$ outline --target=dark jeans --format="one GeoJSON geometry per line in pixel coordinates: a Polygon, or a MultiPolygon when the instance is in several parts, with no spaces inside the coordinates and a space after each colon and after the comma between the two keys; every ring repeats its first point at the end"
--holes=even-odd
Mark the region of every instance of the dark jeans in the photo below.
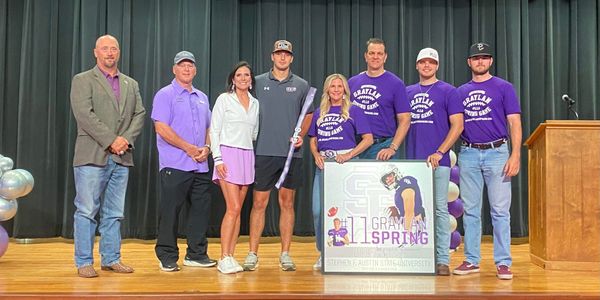
{"type": "Polygon", "coordinates": [[[207,252],[208,241],[206,237],[210,215],[210,206],[211,198],[209,192],[209,188],[212,181],[209,173],[193,173],[170,168],[165,168],[160,171],[161,183],[161,195],[157,243],[154,249],[159,260],[164,263],[170,263],[177,262],[179,258],[179,250],[177,245],[178,219],[181,210],[186,201],[189,205],[187,216],[187,227],[185,231],[187,239],[187,257],[192,260],[197,260],[208,257],[207,252]]]}

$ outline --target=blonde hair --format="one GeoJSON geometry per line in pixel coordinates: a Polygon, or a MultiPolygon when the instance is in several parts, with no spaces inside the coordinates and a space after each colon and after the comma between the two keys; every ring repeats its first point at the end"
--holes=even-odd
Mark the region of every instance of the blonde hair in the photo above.
{"type": "Polygon", "coordinates": [[[341,110],[341,116],[345,121],[349,119],[349,111],[352,104],[350,101],[350,92],[347,80],[343,75],[335,73],[328,76],[325,80],[323,88],[323,93],[321,98],[320,109],[320,114],[318,119],[317,124],[321,123],[324,117],[329,111],[331,107],[330,97],[328,92],[332,82],[336,79],[340,79],[344,87],[344,94],[342,99],[341,110]]]}

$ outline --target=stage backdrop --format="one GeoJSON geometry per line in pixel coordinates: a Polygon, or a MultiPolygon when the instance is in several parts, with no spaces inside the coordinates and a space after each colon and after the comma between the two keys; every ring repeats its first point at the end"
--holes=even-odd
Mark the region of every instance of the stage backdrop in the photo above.
{"type": "MultiPolygon", "coordinates": [[[[438,78],[458,86],[471,78],[465,62],[469,45],[476,41],[488,41],[495,49],[493,73],[513,83],[522,102],[524,140],[540,122],[548,119],[563,119],[567,116],[560,96],[565,92],[578,101],[576,105],[582,119],[599,119],[599,1],[533,0],[470,0],[416,0],[412,1],[380,0],[305,1],[301,0],[180,1],[132,0],[0,0],[0,154],[14,158],[16,167],[30,170],[37,180],[33,192],[20,200],[18,214],[14,219],[3,224],[15,238],[72,237],[73,193],[72,159],[76,128],[69,104],[69,91],[72,76],[95,65],[92,50],[97,36],[107,33],[117,36],[121,46],[120,70],[138,80],[146,109],[150,113],[154,93],[172,79],[171,67],[174,54],[184,48],[196,54],[198,70],[194,85],[209,94],[212,104],[224,87],[226,75],[238,60],[248,60],[258,74],[267,71],[271,65],[269,54],[274,40],[284,38],[294,43],[293,71],[321,90],[325,75],[336,72],[350,76],[366,69],[363,56],[365,40],[373,36],[386,40],[388,56],[386,68],[400,76],[408,84],[416,83],[415,58],[419,49],[434,46],[440,53],[441,62],[438,78]]],[[[150,239],[156,236],[158,198],[157,153],[155,147],[155,132],[148,116],[143,132],[136,142],[135,167],[131,170],[123,231],[124,237],[150,239]]],[[[514,237],[527,236],[527,153],[522,147],[521,173],[513,180],[512,233],[514,237]]],[[[314,162],[305,148],[304,187],[297,191],[295,235],[313,235],[310,202],[314,162]]],[[[211,192],[214,197],[210,236],[218,236],[224,205],[220,192],[215,185],[211,192]]],[[[278,206],[273,201],[268,210],[265,235],[278,235],[278,206]]],[[[249,196],[243,211],[241,234],[248,234],[249,196]]],[[[484,233],[492,233],[488,206],[484,204],[484,233]]]]}

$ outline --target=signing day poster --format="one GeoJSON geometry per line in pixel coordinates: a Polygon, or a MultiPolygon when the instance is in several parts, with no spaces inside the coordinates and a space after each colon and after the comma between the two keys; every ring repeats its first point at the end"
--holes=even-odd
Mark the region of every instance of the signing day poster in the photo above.
{"type": "Polygon", "coordinates": [[[386,161],[356,160],[340,164],[333,161],[326,161],[321,190],[323,194],[323,232],[324,244],[322,273],[390,273],[435,274],[434,216],[433,173],[424,161],[386,161]]]}

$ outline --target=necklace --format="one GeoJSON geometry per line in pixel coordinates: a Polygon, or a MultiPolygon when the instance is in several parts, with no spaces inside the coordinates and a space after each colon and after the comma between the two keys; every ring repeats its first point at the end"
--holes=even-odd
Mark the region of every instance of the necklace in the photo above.
{"type": "Polygon", "coordinates": [[[422,86],[419,82],[419,89],[421,93],[423,93],[430,95],[427,93],[435,86],[438,81],[437,80],[424,92],[423,92],[422,87],[422,86]]]}

